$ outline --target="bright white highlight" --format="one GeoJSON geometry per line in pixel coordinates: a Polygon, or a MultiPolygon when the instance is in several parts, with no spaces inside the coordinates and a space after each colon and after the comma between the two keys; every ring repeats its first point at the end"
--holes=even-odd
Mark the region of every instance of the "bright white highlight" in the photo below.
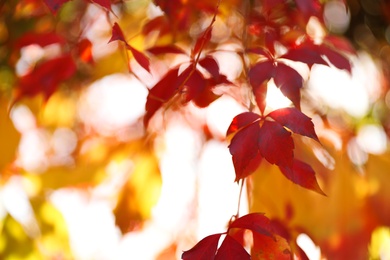
{"type": "Polygon", "coordinates": [[[381,126],[372,124],[368,125],[366,125],[360,128],[357,135],[357,142],[359,145],[365,152],[373,154],[380,154],[384,152],[386,150],[387,146],[387,138],[386,134],[381,126]]]}
{"type": "Polygon", "coordinates": [[[306,234],[303,233],[299,235],[298,236],[296,240],[296,241],[299,247],[306,253],[307,257],[311,260],[320,260],[321,258],[321,252],[319,247],[315,245],[311,238],[306,234]]]}
{"type": "Polygon", "coordinates": [[[80,99],[79,106],[79,115],[82,121],[93,128],[100,133],[104,135],[115,135],[120,131],[134,123],[136,120],[144,114],[144,108],[147,94],[148,94],[146,87],[133,77],[122,74],[113,74],[95,82],[91,85],[80,99]]]}

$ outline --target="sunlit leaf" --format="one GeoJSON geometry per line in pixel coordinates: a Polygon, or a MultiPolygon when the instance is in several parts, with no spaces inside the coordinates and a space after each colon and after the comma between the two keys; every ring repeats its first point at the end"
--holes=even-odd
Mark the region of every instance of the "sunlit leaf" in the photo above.
{"type": "Polygon", "coordinates": [[[232,155],[232,158],[236,174],[235,182],[253,173],[257,169],[261,162],[262,158],[258,145],[256,141],[259,137],[259,124],[256,122],[245,127],[235,134],[229,146],[229,150],[232,155]]]}
{"type": "Polygon", "coordinates": [[[269,162],[272,164],[275,164],[279,166],[292,167],[294,155],[293,154],[294,145],[292,137],[290,132],[285,129],[279,124],[275,122],[268,121],[264,121],[264,122],[258,133],[258,144],[261,155],[269,162]]]}
{"type": "Polygon", "coordinates": [[[282,125],[290,129],[294,133],[309,137],[319,142],[319,140],[315,132],[314,125],[311,119],[296,108],[282,108],[277,110],[273,111],[267,115],[282,125]]]}
{"type": "Polygon", "coordinates": [[[269,219],[262,213],[252,213],[245,215],[233,221],[229,226],[229,228],[237,228],[248,229],[259,234],[270,237],[272,238],[273,236],[272,227],[269,219]]]}
{"type": "Polygon", "coordinates": [[[299,160],[294,159],[293,167],[291,168],[284,166],[279,166],[281,170],[281,171],[288,179],[297,184],[303,187],[314,191],[322,195],[326,195],[325,194],[320,188],[316,179],[315,173],[311,166],[299,160]]]}
{"type": "Polygon", "coordinates": [[[287,98],[289,98],[298,109],[300,108],[300,90],[303,85],[303,79],[301,75],[295,70],[289,66],[279,62],[275,70],[274,80],[275,84],[287,98]]]}
{"type": "Polygon", "coordinates": [[[226,135],[228,135],[250,124],[259,119],[260,119],[260,116],[258,114],[251,112],[244,112],[234,117],[229,127],[228,128],[226,135]]]}

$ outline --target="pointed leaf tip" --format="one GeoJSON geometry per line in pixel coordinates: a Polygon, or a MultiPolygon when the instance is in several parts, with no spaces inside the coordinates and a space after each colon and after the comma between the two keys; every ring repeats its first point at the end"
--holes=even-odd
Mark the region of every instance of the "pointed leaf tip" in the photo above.
{"type": "Polygon", "coordinates": [[[199,259],[203,259],[207,260],[208,259],[213,260],[215,257],[215,255],[220,237],[223,234],[214,234],[208,236],[204,238],[200,241],[192,248],[190,250],[184,251],[181,257],[184,260],[199,259]]]}
{"type": "Polygon", "coordinates": [[[322,195],[327,196],[322,190],[319,185],[316,178],[315,173],[311,166],[299,160],[295,159],[292,168],[287,167],[283,166],[279,166],[280,170],[284,174],[286,178],[298,185],[302,187],[316,192],[322,195]]]}
{"type": "Polygon", "coordinates": [[[270,117],[283,126],[287,127],[289,129],[293,132],[313,139],[320,143],[320,142],[315,132],[314,125],[311,118],[306,115],[296,108],[283,108],[273,111],[266,116],[270,117]]]}

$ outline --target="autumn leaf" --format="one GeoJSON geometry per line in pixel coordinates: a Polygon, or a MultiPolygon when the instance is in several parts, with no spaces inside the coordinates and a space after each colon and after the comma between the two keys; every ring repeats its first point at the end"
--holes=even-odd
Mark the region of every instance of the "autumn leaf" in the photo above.
{"type": "Polygon", "coordinates": [[[282,63],[278,62],[274,72],[274,82],[275,84],[287,98],[289,98],[298,109],[300,109],[300,89],[303,85],[303,79],[301,75],[294,69],[289,66],[282,63]]]}
{"type": "Polygon", "coordinates": [[[130,50],[133,55],[134,59],[138,62],[137,63],[147,71],[150,72],[150,62],[149,60],[144,54],[137,50],[129,44],[126,40],[122,30],[119,25],[115,22],[112,29],[112,35],[108,43],[115,41],[122,41],[127,49],[130,50]]]}
{"type": "Polygon", "coordinates": [[[64,4],[70,1],[71,0],[44,0],[44,2],[53,14],[56,15],[58,11],[62,6],[64,4]]]}
{"type": "Polygon", "coordinates": [[[290,132],[286,130],[283,126],[275,122],[265,120],[259,131],[258,136],[258,146],[261,154],[266,160],[272,164],[275,164],[279,166],[291,167],[293,163],[294,154],[293,156],[294,143],[290,132]]]}
{"type": "Polygon", "coordinates": [[[48,46],[49,45],[58,43],[59,44],[63,44],[65,43],[65,39],[61,36],[54,32],[40,33],[28,32],[22,35],[13,46],[18,49],[32,44],[36,44],[42,47],[48,46]]]}
{"type": "Polygon", "coordinates": [[[235,169],[236,177],[235,181],[239,180],[246,177],[252,173],[257,169],[261,162],[262,158],[257,142],[255,141],[259,139],[259,133],[260,127],[258,121],[245,127],[235,134],[229,146],[229,150],[232,155],[233,164],[235,169]]]}
{"type": "Polygon", "coordinates": [[[295,48],[293,48],[288,50],[286,54],[283,55],[279,58],[283,58],[295,61],[302,62],[306,64],[311,68],[314,64],[328,65],[328,63],[322,58],[320,53],[318,53],[314,47],[314,46],[306,44],[302,44],[295,48]]]}
{"type": "Polygon", "coordinates": [[[273,233],[271,223],[269,219],[262,213],[250,213],[234,220],[229,226],[229,229],[234,228],[236,228],[247,229],[262,235],[267,236],[272,238],[273,237],[273,233]]]}
{"type": "Polygon", "coordinates": [[[145,107],[146,111],[144,118],[144,122],[145,126],[147,126],[151,118],[160,107],[177,93],[178,89],[177,78],[178,78],[179,68],[175,68],[170,70],[162,79],[155,84],[149,92],[146,103],[145,107]]]}
{"type": "Polygon", "coordinates": [[[253,244],[251,252],[252,259],[261,260],[268,259],[289,260],[293,259],[288,242],[283,238],[277,235],[274,235],[273,238],[266,236],[260,235],[257,233],[253,233],[253,244]]]}
{"type": "Polygon", "coordinates": [[[226,235],[226,236],[221,245],[215,257],[216,260],[240,260],[251,259],[251,257],[248,253],[243,247],[242,245],[229,235],[226,235]]]}
{"type": "Polygon", "coordinates": [[[130,45],[127,45],[128,49],[132,52],[134,58],[137,62],[139,64],[147,71],[150,72],[150,62],[148,58],[142,53],[134,48],[130,45]]]}
{"type": "Polygon", "coordinates": [[[250,124],[259,119],[260,119],[260,115],[257,114],[252,112],[245,112],[238,115],[233,118],[232,122],[228,128],[226,135],[228,136],[230,134],[235,132],[243,127],[244,127],[250,124]]]}
{"type": "Polygon", "coordinates": [[[248,74],[250,82],[254,90],[260,86],[265,82],[263,81],[267,81],[273,77],[274,77],[275,67],[273,63],[273,61],[267,60],[265,61],[256,63],[250,70],[248,74]]]}
{"type": "Polygon", "coordinates": [[[296,108],[282,108],[273,111],[266,116],[273,119],[280,124],[288,128],[293,132],[301,135],[306,136],[320,142],[316,134],[314,129],[314,125],[311,119],[296,108]]]}
{"type": "Polygon", "coordinates": [[[124,42],[127,47],[128,45],[128,44],[123,33],[123,32],[118,23],[115,22],[112,28],[112,35],[108,42],[108,43],[119,40],[120,41],[124,42]]]}
{"type": "Polygon", "coordinates": [[[207,260],[208,259],[212,260],[214,259],[220,237],[223,234],[214,234],[204,238],[195,245],[194,247],[187,251],[184,251],[181,257],[183,260],[190,259],[203,259],[207,260]]]}
{"type": "Polygon", "coordinates": [[[307,189],[309,189],[318,193],[322,195],[327,196],[326,195],[321,189],[319,186],[315,176],[315,173],[311,166],[299,160],[295,159],[293,163],[293,167],[289,168],[291,167],[279,166],[279,167],[281,171],[286,177],[286,178],[299,185],[307,189]]]}
{"type": "Polygon", "coordinates": [[[198,38],[194,46],[192,53],[192,57],[193,57],[199,53],[209,42],[211,38],[212,32],[212,23],[198,38]]]}
{"type": "Polygon", "coordinates": [[[180,48],[174,45],[164,45],[160,46],[155,46],[148,49],[146,51],[154,55],[173,54],[186,54],[186,52],[180,48]]]}
{"type": "Polygon", "coordinates": [[[84,38],[78,43],[77,48],[77,53],[80,59],[81,60],[86,63],[92,63],[94,62],[93,58],[92,49],[93,46],[90,40],[86,38],[84,38]]]}
{"type": "Polygon", "coordinates": [[[26,96],[32,97],[40,93],[44,94],[45,98],[48,99],[58,87],[60,83],[72,77],[76,71],[76,65],[72,57],[68,54],[66,55],[52,59],[41,64],[34,68],[31,72],[24,76],[20,78],[19,82],[18,87],[15,92],[14,102],[18,101],[21,97],[26,96]]]}

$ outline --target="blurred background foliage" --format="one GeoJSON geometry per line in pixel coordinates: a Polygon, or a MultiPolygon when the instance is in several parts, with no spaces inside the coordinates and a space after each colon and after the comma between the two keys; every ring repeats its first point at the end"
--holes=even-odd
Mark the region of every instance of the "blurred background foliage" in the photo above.
{"type": "MultiPolygon", "coordinates": [[[[0,259],[126,259],[133,257],[140,259],[174,259],[216,228],[203,223],[212,220],[218,209],[226,215],[218,220],[224,226],[236,209],[238,193],[234,187],[233,199],[229,199],[220,186],[235,186],[230,156],[217,157],[210,151],[227,151],[223,127],[216,123],[232,103],[226,103],[213,118],[213,111],[194,108],[191,104],[181,109],[173,105],[146,131],[142,122],[147,91],[172,65],[182,58],[168,54],[159,57],[150,55],[152,73],[148,74],[132,59],[120,43],[108,43],[113,22],[119,22],[130,44],[141,52],[158,45],[175,43],[187,52],[213,13],[216,1],[153,1],[147,0],[111,1],[111,11],[103,7],[99,1],[69,0],[54,16],[42,0],[0,1],[0,259]],[[57,72],[73,67],[72,62],[57,64],[43,73],[44,77],[31,78],[24,84],[22,78],[48,60],[70,56],[77,69],[69,76],[57,72]],[[200,163],[205,153],[210,157],[207,172],[200,163]],[[202,200],[215,203],[201,214],[202,200]],[[211,176],[202,176],[202,169],[211,176]],[[171,144],[176,136],[180,142],[171,144]],[[167,16],[161,16],[162,8],[167,16]]],[[[351,94],[355,89],[348,89],[342,100],[367,109],[354,113],[343,103],[334,103],[343,83],[336,84],[329,103],[308,91],[304,107],[312,118],[323,147],[296,136],[296,156],[312,164],[327,198],[303,189],[285,179],[274,166],[263,163],[247,182],[248,210],[263,212],[287,229],[294,230],[295,238],[305,232],[320,249],[323,257],[329,259],[390,259],[390,221],[390,152],[389,148],[390,122],[390,96],[388,80],[390,64],[390,6],[386,1],[350,0],[344,1],[324,1],[324,30],[348,38],[358,51],[356,63],[362,65],[351,77],[367,74],[363,86],[363,105],[351,94]]],[[[242,32],[244,1],[222,1],[211,45],[216,48],[226,43],[233,44],[242,32]]],[[[234,89],[224,93],[235,100],[234,107],[245,103],[234,89]]],[[[242,62],[236,76],[231,80],[242,81],[242,62]]]]}

